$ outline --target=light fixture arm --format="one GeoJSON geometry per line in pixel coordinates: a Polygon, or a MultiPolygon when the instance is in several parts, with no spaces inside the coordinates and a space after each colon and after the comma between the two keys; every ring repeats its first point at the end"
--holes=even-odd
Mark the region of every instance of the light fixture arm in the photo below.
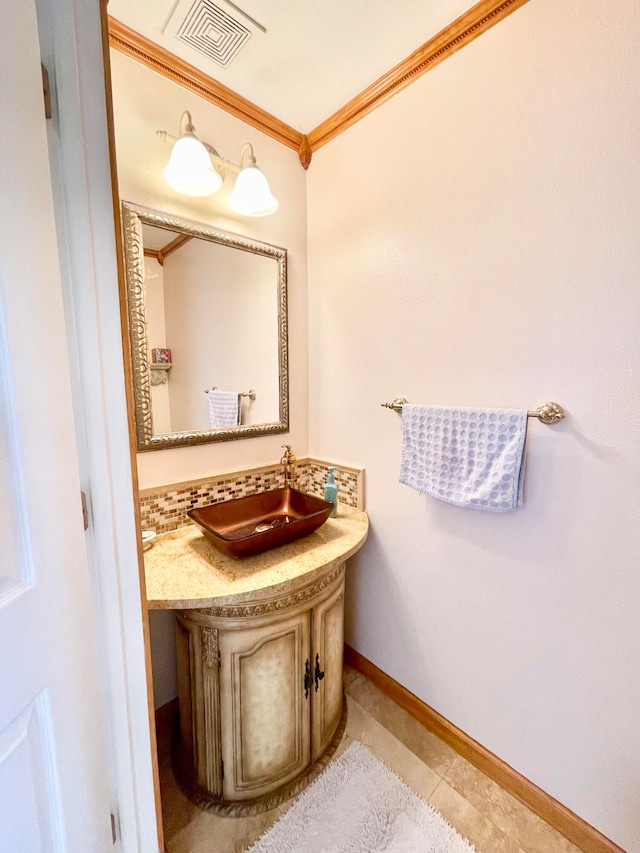
{"type": "MultiPolygon", "coordinates": [[[[197,140],[206,148],[215,165],[227,169],[235,175],[239,175],[242,170],[248,166],[256,166],[256,160],[253,150],[253,145],[249,142],[242,146],[240,153],[240,165],[221,157],[213,146],[201,139],[197,140]],[[245,164],[245,154],[248,162],[245,164]]],[[[195,133],[195,129],[191,120],[191,113],[186,109],[180,118],[180,136],[184,136],[185,133],[195,133]]],[[[168,142],[171,145],[175,145],[179,138],[166,130],[156,130],[156,136],[164,142],[168,142]]]]}
{"type": "Polygon", "coordinates": [[[211,156],[215,164],[235,174],[239,174],[242,169],[231,161],[222,158],[211,146],[206,143],[203,143],[211,156]]]}
{"type": "MultiPolygon", "coordinates": [[[[218,165],[233,165],[220,156],[215,148],[202,140],[198,140],[203,146],[218,165]]],[[[157,130],[156,135],[163,141],[173,145],[180,139],[164,130],[157,130]]],[[[239,172],[239,167],[236,167],[239,172]]]]}
{"type": "Polygon", "coordinates": [[[252,145],[250,143],[246,143],[241,150],[240,159],[240,167],[244,169],[246,165],[252,166],[256,166],[257,164],[252,145]],[[248,164],[244,164],[244,156],[248,151],[248,164]]]}
{"type": "Polygon", "coordinates": [[[184,111],[181,116],[179,127],[180,137],[187,133],[195,135],[195,128],[193,124],[191,115],[189,111],[184,111]]]}
{"type": "MultiPolygon", "coordinates": [[[[200,142],[207,151],[216,166],[226,169],[235,174],[239,174],[244,167],[243,162],[245,152],[248,150],[249,165],[256,165],[256,160],[253,151],[252,145],[248,143],[244,145],[241,151],[240,160],[241,165],[238,165],[222,157],[216,149],[208,143],[199,138],[200,142]]],[[[184,111],[181,117],[179,130],[181,138],[186,134],[195,135],[195,128],[189,111],[184,111]]],[[[179,138],[164,130],[157,130],[156,135],[163,141],[173,145],[177,142],[179,138]]]]}

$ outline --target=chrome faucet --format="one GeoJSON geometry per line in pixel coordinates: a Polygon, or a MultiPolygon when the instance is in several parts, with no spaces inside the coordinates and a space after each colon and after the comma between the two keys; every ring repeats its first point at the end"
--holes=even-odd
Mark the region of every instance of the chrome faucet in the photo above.
{"type": "Polygon", "coordinates": [[[284,481],[284,488],[294,488],[294,483],[295,479],[294,472],[296,460],[296,456],[291,449],[291,445],[281,445],[286,450],[280,461],[283,467],[284,481]]]}

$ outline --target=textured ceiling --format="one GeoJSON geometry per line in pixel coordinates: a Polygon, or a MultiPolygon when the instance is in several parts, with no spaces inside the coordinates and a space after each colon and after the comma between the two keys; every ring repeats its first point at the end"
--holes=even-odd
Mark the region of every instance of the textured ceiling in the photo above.
{"type": "Polygon", "coordinates": [[[403,0],[397,3],[379,0],[234,0],[236,8],[241,9],[254,24],[224,0],[219,0],[218,6],[253,31],[237,48],[239,37],[215,17],[210,4],[217,0],[110,0],[108,10],[110,15],[303,133],[308,132],[473,5],[472,0],[403,0]],[[224,57],[233,54],[234,43],[237,51],[225,67],[202,53],[215,46],[224,57]],[[181,24],[190,14],[195,22],[190,31],[179,37],[181,24]]]}

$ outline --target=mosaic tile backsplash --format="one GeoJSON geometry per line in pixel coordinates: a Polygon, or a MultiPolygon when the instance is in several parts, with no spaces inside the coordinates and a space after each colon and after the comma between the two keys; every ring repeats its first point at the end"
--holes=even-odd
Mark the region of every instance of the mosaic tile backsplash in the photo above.
{"type": "MultiPolygon", "coordinates": [[[[141,490],[140,497],[141,529],[150,529],[162,534],[191,522],[185,513],[191,509],[280,487],[283,483],[282,465],[263,468],[170,486],[141,490]]],[[[330,463],[312,459],[302,459],[295,466],[295,487],[302,491],[322,497],[330,463]]],[[[339,502],[363,510],[363,470],[336,466],[335,478],[338,485],[339,502]]]]}

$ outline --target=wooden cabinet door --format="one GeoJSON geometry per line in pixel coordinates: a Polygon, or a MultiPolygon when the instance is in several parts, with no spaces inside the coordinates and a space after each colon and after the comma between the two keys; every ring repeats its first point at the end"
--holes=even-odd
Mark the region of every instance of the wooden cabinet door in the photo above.
{"type": "Polygon", "coordinates": [[[312,610],[312,674],[324,673],[323,677],[314,679],[312,713],[312,760],[316,761],[328,746],[340,721],[343,705],[343,658],[344,636],[344,576],[342,582],[329,596],[312,610]]]}
{"type": "Polygon", "coordinates": [[[308,611],[261,627],[238,630],[220,630],[222,753],[224,765],[223,796],[225,800],[253,799],[269,793],[296,777],[310,764],[310,696],[305,698],[304,679],[310,644],[310,620],[308,611]]]}

